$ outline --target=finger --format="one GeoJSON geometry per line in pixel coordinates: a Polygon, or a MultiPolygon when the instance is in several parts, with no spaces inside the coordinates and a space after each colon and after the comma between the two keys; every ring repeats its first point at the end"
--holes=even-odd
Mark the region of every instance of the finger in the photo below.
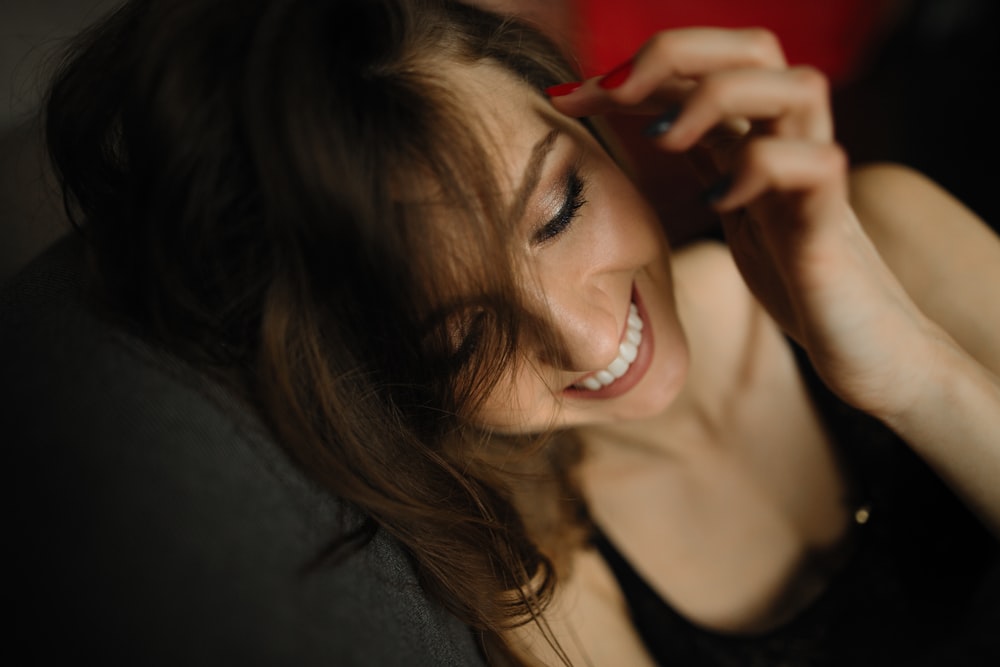
{"type": "Polygon", "coordinates": [[[707,76],[685,101],[683,109],[667,132],[659,136],[655,141],[663,148],[676,151],[687,150],[721,124],[741,119],[756,121],[767,121],[769,133],[778,137],[803,139],[818,142],[828,142],[833,140],[833,125],[829,104],[829,88],[825,77],[815,69],[804,67],[783,70],[747,69],[720,71],[707,76]]]}
{"type": "Polygon", "coordinates": [[[689,28],[661,32],[646,42],[634,58],[621,68],[616,68],[614,87],[606,87],[609,80],[602,77],[590,80],[572,92],[552,99],[557,109],[570,116],[583,116],[606,112],[613,108],[635,108],[656,95],[669,97],[683,91],[695,80],[711,72],[723,69],[751,67],[780,69],[787,65],[778,40],[771,32],[761,29],[732,30],[711,28],[689,28]]]}
{"type": "Polygon", "coordinates": [[[822,201],[842,200],[846,198],[846,185],[848,161],[845,153],[838,145],[772,137],[761,137],[748,143],[732,174],[724,182],[726,186],[711,193],[709,202],[719,213],[731,212],[754,203],[769,193],[791,194],[796,193],[807,195],[807,199],[822,201]]]}
{"type": "Polygon", "coordinates": [[[713,72],[723,70],[748,68],[781,69],[787,66],[777,38],[768,31],[759,29],[730,30],[710,28],[690,28],[660,32],[644,44],[633,60],[631,74],[619,85],[607,91],[609,96],[621,105],[634,105],[645,99],[667,81],[696,81],[713,72]]]}
{"type": "Polygon", "coordinates": [[[687,96],[696,87],[697,82],[691,79],[670,79],[653,86],[649,93],[634,103],[622,103],[612,91],[601,87],[602,75],[576,84],[570,93],[562,93],[559,86],[555,86],[549,90],[558,94],[550,94],[550,101],[558,111],[572,117],[581,117],[608,114],[612,112],[642,115],[652,115],[661,113],[665,109],[679,106],[687,96]]]}

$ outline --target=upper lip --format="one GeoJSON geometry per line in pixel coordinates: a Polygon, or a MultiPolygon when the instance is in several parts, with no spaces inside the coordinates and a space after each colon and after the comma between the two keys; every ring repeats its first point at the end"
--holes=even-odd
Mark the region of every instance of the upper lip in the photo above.
{"type": "MultiPolygon", "coordinates": [[[[579,376],[566,387],[566,389],[572,389],[577,387],[586,379],[595,375],[606,368],[606,366],[585,373],[579,376]]],[[[626,317],[621,328],[618,344],[619,346],[624,341],[628,330],[628,313],[626,310],[626,317]]],[[[634,286],[629,301],[629,305],[635,302],[635,289],[634,286]]],[[[608,362],[610,365],[611,361],[608,362]]]]}

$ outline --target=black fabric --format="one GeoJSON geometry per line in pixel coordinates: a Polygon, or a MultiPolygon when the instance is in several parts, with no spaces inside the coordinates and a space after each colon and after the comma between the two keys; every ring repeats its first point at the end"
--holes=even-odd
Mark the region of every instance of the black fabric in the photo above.
{"type": "Polygon", "coordinates": [[[814,401],[855,480],[857,503],[870,507],[870,520],[858,527],[854,552],[846,565],[836,573],[822,596],[789,622],[762,635],[724,634],[696,626],[673,609],[635,570],[599,528],[595,526],[591,542],[611,568],[626,599],[635,626],[652,657],[663,666],[786,667],[929,665],[979,667],[1000,665],[1000,557],[996,541],[939,480],[892,432],[871,418],[848,407],[825,388],[800,348],[792,346],[814,401]]]}
{"type": "Polygon", "coordinates": [[[6,608],[14,613],[6,649],[22,664],[203,665],[234,664],[257,665],[435,666],[483,664],[470,630],[423,595],[407,556],[380,531],[364,548],[337,566],[306,573],[303,569],[339,531],[356,525],[362,519],[303,477],[240,402],[199,377],[198,373],[99,317],[80,286],[84,263],[80,241],[70,237],[0,291],[0,436],[5,458],[8,518],[5,542],[13,585],[4,586],[6,608]]]}

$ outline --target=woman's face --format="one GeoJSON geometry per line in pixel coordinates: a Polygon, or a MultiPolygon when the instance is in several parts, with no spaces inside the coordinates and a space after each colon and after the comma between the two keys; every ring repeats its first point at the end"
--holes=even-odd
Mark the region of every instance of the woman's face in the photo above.
{"type": "Polygon", "coordinates": [[[528,433],[557,428],[644,418],[662,412],[676,396],[687,374],[688,349],[676,315],[666,238],[651,208],[608,154],[579,123],[556,112],[540,94],[493,64],[454,68],[463,90],[473,91],[469,112],[479,114],[491,136],[489,146],[498,146],[499,170],[508,206],[523,201],[523,213],[515,223],[514,250],[527,303],[551,322],[565,347],[563,359],[550,360],[542,349],[522,348],[507,374],[488,395],[476,419],[484,426],[508,433],[528,433]]]}

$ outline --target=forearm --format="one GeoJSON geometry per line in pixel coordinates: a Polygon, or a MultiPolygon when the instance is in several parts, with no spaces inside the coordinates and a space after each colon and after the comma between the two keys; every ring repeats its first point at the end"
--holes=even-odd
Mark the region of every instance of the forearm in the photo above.
{"type": "Polygon", "coordinates": [[[883,164],[856,171],[851,180],[851,201],[883,260],[930,323],[920,331],[909,363],[928,372],[909,373],[909,377],[923,379],[899,387],[896,406],[903,407],[879,416],[902,436],[996,533],[1000,535],[1000,325],[1000,312],[994,292],[1000,278],[1000,242],[993,231],[942,189],[913,171],[883,164]]]}
{"type": "Polygon", "coordinates": [[[907,406],[892,414],[881,416],[955,491],[983,520],[996,535],[1000,537],[1000,378],[979,363],[946,335],[929,342],[929,357],[914,363],[928,363],[928,377],[914,393],[907,406]]]}
{"type": "Polygon", "coordinates": [[[915,172],[892,165],[876,165],[854,171],[851,182],[851,201],[867,233],[885,262],[923,313],[941,327],[971,355],[1000,377],[1000,301],[996,297],[996,287],[1000,282],[1000,240],[992,229],[937,185],[915,172]]]}

